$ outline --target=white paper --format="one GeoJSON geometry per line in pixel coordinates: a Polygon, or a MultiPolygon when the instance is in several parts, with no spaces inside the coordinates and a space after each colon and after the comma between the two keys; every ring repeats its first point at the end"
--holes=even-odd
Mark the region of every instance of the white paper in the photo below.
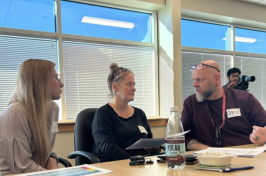
{"type": "MultiPolygon", "coordinates": [[[[139,149],[151,147],[158,147],[162,145],[163,144],[165,144],[165,138],[154,138],[156,139],[150,138],[143,138],[139,140],[127,148],[126,148],[127,150],[134,149],[139,149]]],[[[189,132],[190,130],[180,133],[171,135],[168,137],[175,137],[183,135],[189,132]]]]}
{"type": "Polygon", "coordinates": [[[57,169],[44,171],[32,173],[18,174],[18,176],[47,176],[45,175],[54,176],[59,176],[57,175],[64,176],[77,176],[75,175],[84,176],[91,176],[100,175],[112,172],[112,171],[100,168],[90,165],[85,164],[85,165],[76,166],[72,167],[57,169]]]}
{"type": "Polygon", "coordinates": [[[127,150],[134,149],[139,149],[151,147],[158,147],[165,143],[165,138],[143,138],[139,140],[127,148],[126,148],[127,150]]]}
{"type": "Polygon", "coordinates": [[[261,147],[253,149],[234,148],[220,148],[210,147],[205,150],[202,150],[198,152],[194,152],[196,153],[213,152],[221,152],[230,153],[234,154],[239,157],[255,157],[264,152],[264,148],[261,147]]]}
{"type": "Polygon", "coordinates": [[[169,137],[174,137],[183,135],[189,132],[190,130],[180,133],[167,136],[169,137]]]}
{"type": "Polygon", "coordinates": [[[257,148],[261,148],[265,151],[263,152],[266,152],[266,143],[264,146],[260,147],[257,148]]]}

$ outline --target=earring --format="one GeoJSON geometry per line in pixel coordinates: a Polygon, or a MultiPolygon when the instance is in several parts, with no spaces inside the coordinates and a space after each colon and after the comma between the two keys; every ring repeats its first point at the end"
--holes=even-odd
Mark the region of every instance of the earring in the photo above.
{"type": "Polygon", "coordinates": [[[114,92],[114,95],[116,95],[116,92],[114,92]]]}

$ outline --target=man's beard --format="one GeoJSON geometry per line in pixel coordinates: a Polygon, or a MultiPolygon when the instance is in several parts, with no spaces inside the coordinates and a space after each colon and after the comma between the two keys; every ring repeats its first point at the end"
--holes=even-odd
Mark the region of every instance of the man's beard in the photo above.
{"type": "Polygon", "coordinates": [[[210,82],[209,85],[209,90],[207,91],[202,92],[202,94],[198,94],[200,93],[196,92],[196,98],[198,102],[203,102],[210,96],[215,92],[215,88],[213,86],[213,82],[210,82]]]}
{"type": "Polygon", "coordinates": [[[200,94],[196,92],[196,98],[198,102],[203,102],[210,96],[214,93],[214,92],[210,90],[206,92],[204,92],[201,94],[200,94]]]}

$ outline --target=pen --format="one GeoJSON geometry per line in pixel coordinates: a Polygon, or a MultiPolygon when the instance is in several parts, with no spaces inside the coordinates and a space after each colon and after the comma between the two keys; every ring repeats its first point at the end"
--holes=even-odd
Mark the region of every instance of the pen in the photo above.
{"type": "Polygon", "coordinates": [[[245,170],[252,169],[255,167],[253,166],[246,166],[246,167],[232,168],[227,168],[219,171],[222,172],[231,172],[239,170],[245,170]]]}

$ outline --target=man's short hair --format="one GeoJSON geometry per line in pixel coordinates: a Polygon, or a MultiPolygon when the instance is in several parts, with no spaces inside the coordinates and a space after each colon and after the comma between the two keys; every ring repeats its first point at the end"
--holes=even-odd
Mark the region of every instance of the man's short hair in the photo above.
{"type": "Polygon", "coordinates": [[[230,69],[227,71],[227,77],[230,77],[231,74],[234,73],[238,72],[240,76],[241,74],[241,72],[239,68],[236,68],[234,67],[230,69]]]}

